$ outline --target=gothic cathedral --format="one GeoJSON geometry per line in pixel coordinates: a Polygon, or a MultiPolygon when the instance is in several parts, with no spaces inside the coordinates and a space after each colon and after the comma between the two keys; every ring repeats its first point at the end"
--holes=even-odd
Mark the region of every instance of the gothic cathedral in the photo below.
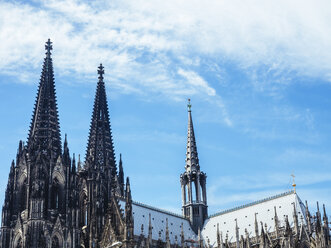
{"type": "Polygon", "coordinates": [[[179,176],[182,192],[182,215],[176,214],[133,201],[129,178],[124,179],[122,157],[116,164],[104,79],[104,68],[101,63],[98,69],[98,79],[86,153],[84,161],[70,154],[66,135],[62,147],[52,59],[52,42],[48,40],[45,46],[46,54],[43,64],[40,81],[29,132],[27,142],[20,141],[16,158],[11,164],[2,213],[0,248],[109,248],[113,247],[134,248],[150,248],[157,247],[176,248],[180,247],[255,248],[331,248],[330,231],[327,214],[323,205],[323,219],[318,204],[316,214],[311,216],[307,203],[303,204],[295,190],[287,192],[239,207],[214,214],[208,215],[206,183],[207,175],[200,168],[192,117],[191,102],[188,103],[188,127],[185,172],[179,176]]]}

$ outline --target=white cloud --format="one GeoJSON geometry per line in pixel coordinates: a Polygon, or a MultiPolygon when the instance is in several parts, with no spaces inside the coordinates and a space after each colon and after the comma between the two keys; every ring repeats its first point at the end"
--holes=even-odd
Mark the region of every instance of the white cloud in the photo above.
{"type": "MultiPolygon", "coordinates": [[[[208,81],[197,69],[204,61],[200,58],[207,58],[211,66],[226,61],[233,62],[243,69],[249,69],[253,78],[260,67],[264,68],[266,74],[281,78],[282,83],[287,81],[281,74],[293,71],[299,74],[330,80],[331,62],[331,42],[330,21],[331,3],[327,1],[301,1],[297,0],[289,2],[285,0],[274,2],[260,0],[248,1],[218,1],[214,0],[204,1],[175,0],[163,1],[95,1],[91,2],[74,0],[66,1],[53,1],[36,2],[37,7],[31,5],[6,2],[0,3],[0,73],[19,76],[19,80],[26,81],[31,69],[38,70],[40,66],[43,52],[43,43],[49,36],[54,42],[54,61],[57,73],[73,75],[80,79],[94,78],[97,65],[101,62],[106,66],[107,79],[113,83],[114,87],[125,93],[136,94],[161,94],[176,100],[182,100],[188,96],[198,96],[213,102],[217,102],[223,113],[223,123],[229,126],[233,124],[227,112],[226,107],[214,87],[215,82],[208,81]]],[[[261,81],[258,74],[255,82],[261,81]]],[[[222,80],[222,75],[214,76],[222,80]]],[[[257,87],[267,88],[257,83],[257,87]]]]}
{"type": "Polygon", "coordinates": [[[195,87],[199,90],[200,90],[204,91],[207,95],[211,96],[215,96],[216,94],[216,90],[211,87],[208,84],[203,78],[193,71],[186,71],[181,68],[178,70],[178,74],[187,80],[186,83],[188,86],[192,86],[195,87]]]}

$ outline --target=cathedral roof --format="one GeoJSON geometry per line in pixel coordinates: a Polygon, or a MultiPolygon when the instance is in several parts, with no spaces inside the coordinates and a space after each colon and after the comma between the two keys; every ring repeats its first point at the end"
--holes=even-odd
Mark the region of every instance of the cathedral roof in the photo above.
{"type": "MultiPolygon", "coordinates": [[[[175,244],[175,236],[177,236],[177,241],[180,245],[181,235],[181,225],[183,225],[184,236],[185,240],[192,239],[196,240],[196,236],[193,230],[191,229],[190,222],[182,216],[177,214],[136,202],[133,201],[132,206],[133,210],[134,222],[134,231],[135,235],[142,235],[141,227],[143,224],[143,233],[146,238],[148,235],[149,219],[149,215],[151,215],[152,233],[152,240],[159,240],[159,232],[161,232],[161,240],[165,242],[166,240],[166,222],[168,218],[168,223],[169,237],[171,244],[175,244]]],[[[125,200],[120,200],[121,207],[124,208],[125,204],[125,200]]]]}
{"type": "Polygon", "coordinates": [[[259,228],[261,220],[264,226],[266,223],[269,231],[275,231],[275,208],[276,210],[280,227],[285,226],[285,216],[288,216],[288,219],[291,226],[294,225],[293,219],[294,205],[300,222],[306,220],[304,215],[305,211],[304,205],[298,196],[293,190],[288,192],[271,197],[255,202],[239,207],[223,211],[210,216],[206,221],[202,230],[202,235],[205,241],[210,240],[210,244],[217,247],[217,226],[218,224],[224,240],[226,235],[228,235],[229,242],[236,242],[236,220],[239,228],[239,235],[245,235],[245,229],[247,229],[250,237],[255,236],[255,215],[259,228]]]}

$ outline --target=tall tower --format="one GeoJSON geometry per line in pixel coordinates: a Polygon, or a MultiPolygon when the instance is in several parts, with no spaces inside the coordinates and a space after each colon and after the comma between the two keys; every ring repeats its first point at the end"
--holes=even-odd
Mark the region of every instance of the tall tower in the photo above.
{"type": "Polygon", "coordinates": [[[208,216],[208,210],[206,194],[206,174],[200,171],[200,167],[199,162],[197,149],[193,125],[190,98],[188,101],[188,127],[187,146],[186,159],[185,172],[180,175],[180,179],[182,192],[182,212],[185,217],[190,220],[191,225],[193,230],[197,233],[199,229],[201,229],[203,225],[205,220],[208,216]]]}
{"type": "Polygon", "coordinates": [[[20,141],[16,159],[11,166],[3,209],[1,230],[0,247],[45,247],[47,243],[52,243],[56,247],[62,247],[68,237],[68,213],[70,210],[68,207],[68,200],[69,182],[71,163],[67,141],[65,141],[63,154],[62,152],[60,131],[55,87],[53,67],[51,55],[52,43],[49,39],[45,44],[46,54],[42,69],[41,76],[30,128],[27,145],[20,141]]]}
{"type": "Polygon", "coordinates": [[[124,191],[118,187],[118,178],[111,130],[106,93],[105,86],[103,79],[104,72],[104,68],[101,63],[98,69],[98,80],[94,103],[86,154],[86,165],[84,171],[85,172],[80,174],[85,178],[86,192],[86,206],[82,206],[83,216],[84,223],[83,224],[87,230],[86,237],[84,238],[88,239],[89,247],[98,247],[98,242],[100,239],[104,228],[105,218],[107,211],[108,204],[112,194],[124,191]]]}

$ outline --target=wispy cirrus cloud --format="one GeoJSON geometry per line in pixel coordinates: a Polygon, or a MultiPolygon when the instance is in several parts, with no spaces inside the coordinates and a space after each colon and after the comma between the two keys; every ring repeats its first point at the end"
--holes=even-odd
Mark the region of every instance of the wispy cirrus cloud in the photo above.
{"type": "MultiPolygon", "coordinates": [[[[51,37],[56,48],[54,55],[57,71],[62,75],[71,74],[81,79],[95,77],[95,67],[102,61],[106,66],[109,80],[122,92],[133,94],[163,94],[177,100],[185,98],[189,95],[204,96],[212,98],[222,93],[216,91],[214,79],[206,79],[198,70],[202,58],[207,58],[211,65],[220,65],[224,62],[230,61],[252,75],[252,82],[260,82],[264,80],[258,75],[267,73],[269,77],[277,78],[284,72],[292,72],[330,80],[331,55],[325,51],[330,51],[331,37],[329,17],[331,13],[330,3],[326,1],[313,2],[309,1],[279,1],[275,3],[258,0],[252,2],[232,1],[208,1],[203,3],[199,1],[155,1],[151,2],[141,1],[85,1],[71,0],[69,1],[38,1],[33,4],[2,2],[0,12],[1,16],[0,37],[2,45],[0,49],[0,65],[2,73],[22,75],[40,67],[41,59],[42,45],[46,37],[51,37]]],[[[261,83],[255,83],[257,89],[265,89],[261,83]]],[[[21,81],[28,81],[28,77],[20,77],[21,81]]],[[[225,120],[227,125],[233,121],[225,120]]]]}

